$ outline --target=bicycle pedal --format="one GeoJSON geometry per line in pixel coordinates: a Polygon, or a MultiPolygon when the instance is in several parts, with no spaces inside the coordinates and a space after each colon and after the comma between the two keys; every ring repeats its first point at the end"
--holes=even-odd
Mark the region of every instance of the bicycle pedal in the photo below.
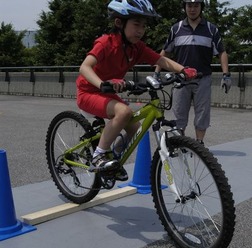
{"type": "Polygon", "coordinates": [[[114,174],[108,175],[107,174],[103,175],[102,174],[104,173],[100,174],[100,178],[102,185],[105,189],[112,189],[114,187],[116,180],[115,181],[115,176],[114,174]]]}
{"type": "Polygon", "coordinates": [[[106,189],[112,189],[113,188],[115,184],[115,180],[109,180],[105,182],[102,182],[102,186],[106,189]]]}

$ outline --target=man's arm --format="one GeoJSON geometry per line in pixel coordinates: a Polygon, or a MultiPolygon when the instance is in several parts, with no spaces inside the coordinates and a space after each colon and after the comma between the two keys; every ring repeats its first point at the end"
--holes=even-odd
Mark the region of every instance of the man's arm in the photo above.
{"type": "Polygon", "coordinates": [[[219,58],[222,70],[223,73],[227,73],[229,72],[228,65],[228,56],[225,50],[224,52],[222,52],[219,56],[219,58]]]}
{"type": "Polygon", "coordinates": [[[231,87],[232,82],[231,81],[231,75],[228,68],[228,56],[226,52],[224,50],[219,56],[221,66],[223,74],[223,77],[221,81],[221,88],[223,88],[224,89],[226,94],[228,93],[231,87]]]}

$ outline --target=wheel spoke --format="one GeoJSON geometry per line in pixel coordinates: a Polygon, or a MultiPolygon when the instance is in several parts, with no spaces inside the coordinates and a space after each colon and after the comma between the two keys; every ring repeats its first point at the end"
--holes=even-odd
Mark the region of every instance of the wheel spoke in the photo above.
{"type": "Polygon", "coordinates": [[[209,151],[193,140],[187,137],[178,136],[170,138],[169,141],[177,155],[169,158],[169,163],[170,169],[175,186],[180,195],[179,200],[174,197],[175,193],[169,185],[166,172],[160,159],[158,150],[154,156],[151,174],[152,194],[156,209],[162,223],[169,234],[171,234],[175,241],[182,246],[188,247],[207,248],[227,247],[231,240],[234,230],[235,219],[234,208],[234,202],[232,198],[232,194],[225,175],[217,161],[209,151]]]}
{"type": "Polygon", "coordinates": [[[92,156],[94,146],[89,144],[88,147],[82,147],[73,151],[73,153],[66,153],[66,151],[80,143],[80,139],[87,131],[90,125],[86,119],[77,113],[70,111],[65,111],[56,116],[52,121],[48,129],[46,141],[46,152],[49,170],[56,185],[62,194],[68,198],[68,199],[77,203],[82,203],[90,200],[98,193],[100,186],[99,180],[96,174],[88,172],[86,169],[70,165],[64,163],[64,157],[69,161],[81,163],[87,165],[92,156]],[[60,162],[57,160],[60,158],[60,162]]]}

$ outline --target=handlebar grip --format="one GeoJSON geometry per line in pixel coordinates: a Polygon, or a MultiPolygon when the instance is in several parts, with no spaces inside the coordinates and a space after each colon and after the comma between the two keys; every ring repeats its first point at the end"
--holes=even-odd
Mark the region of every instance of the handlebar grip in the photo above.
{"type": "MultiPolygon", "coordinates": [[[[114,89],[113,88],[113,84],[108,81],[104,81],[106,82],[102,82],[100,86],[100,89],[102,93],[116,93],[114,89]]],[[[130,91],[135,90],[136,86],[135,87],[135,82],[133,81],[128,81],[127,83],[126,81],[125,87],[123,91],[130,91]]]]}
{"type": "Polygon", "coordinates": [[[101,92],[106,93],[115,93],[115,90],[113,89],[113,85],[109,82],[106,81],[101,83],[100,88],[101,92]]]}

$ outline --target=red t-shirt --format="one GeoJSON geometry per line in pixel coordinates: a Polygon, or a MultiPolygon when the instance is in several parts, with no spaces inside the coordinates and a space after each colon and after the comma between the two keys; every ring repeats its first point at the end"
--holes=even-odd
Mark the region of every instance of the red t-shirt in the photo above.
{"type": "MultiPolygon", "coordinates": [[[[135,44],[128,45],[124,50],[121,34],[110,34],[108,35],[104,35],[99,38],[95,41],[92,50],[88,54],[96,57],[97,63],[93,69],[98,76],[104,81],[114,79],[124,79],[125,75],[134,65],[142,63],[146,63],[152,65],[156,63],[161,55],[153,51],[153,50],[146,46],[144,42],[140,41],[135,44]]],[[[99,91],[99,89],[94,86],[90,83],[81,75],[77,79],[77,84],[78,88],[86,91],[91,92],[99,91]]]]}

